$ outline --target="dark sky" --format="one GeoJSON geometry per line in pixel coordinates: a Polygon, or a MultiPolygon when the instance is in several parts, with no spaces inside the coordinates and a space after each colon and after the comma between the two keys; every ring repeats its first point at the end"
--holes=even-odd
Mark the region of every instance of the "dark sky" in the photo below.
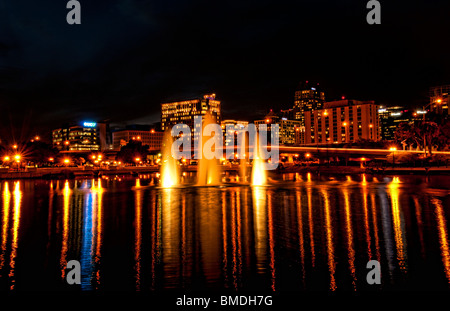
{"type": "Polygon", "coordinates": [[[382,25],[367,25],[366,0],[295,0],[222,1],[174,0],[81,0],[81,25],[67,25],[66,20],[66,0],[0,0],[0,135],[4,141],[25,139],[37,133],[44,136],[64,122],[107,119],[114,124],[159,122],[160,102],[188,97],[207,92],[215,92],[222,102],[224,117],[254,119],[269,109],[283,109],[292,107],[295,88],[301,80],[317,80],[327,92],[327,99],[332,100],[344,95],[349,99],[376,100],[378,104],[420,106],[425,102],[429,86],[450,83],[450,4],[449,0],[419,1],[394,1],[380,0],[382,11],[382,25]]]}

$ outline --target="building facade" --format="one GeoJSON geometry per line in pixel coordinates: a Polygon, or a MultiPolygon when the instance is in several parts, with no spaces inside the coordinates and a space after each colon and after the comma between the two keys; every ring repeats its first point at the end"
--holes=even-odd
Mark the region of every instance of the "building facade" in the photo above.
{"type": "Polygon", "coordinates": [[[68,126],[67,125],[52,131],[52,143],[55,148],[61,151],[76,152],[99,151],[106,151],[112,149],[112,143],[108,123],[102,122],[95,122],[87,121],[77,125],[68,126]]]}
{"type": "Polygon", "coordinates": [[[101,150],[100,139],[100,132],[96,122],[84,122],[80,125],[70,126],[64,126],[58,129],[52,130],[52,143],[55,148],[62,151],[70,151],[74,152],[81,151],[97,151],[101,150]]]}
{"type": "MultiPolygon", "coordinates": [[[[271,109],[269,113],[261,120],[254,120],[255,125],[259,126],[261,124],[266,124],[269,132],[272,124],[278,124],[279,128],[279,145],[293,145],[300,144],[298,133],[298,129],[302,128],[300,120],[292,120],[288,119],[276,114],[271,109]]],[[[284,115],[282,110],[281,115],[284,115]]]]}
{"type": "Polygon", "coordinates": [[[429,91],[429,98],[430,102],[429,103],[430,111],[432,111],[438,114],[442,114],[447,115],[449,114],[449,103],[450,85],[442,85],[444,86],[439,86],[431,87],[429,91]]]}
{"type": "Polygon", "coordinates": [[[300,83],[295,93],[293,112],[293,118],[300,121],[301,126],[305,126],[305,111],[314,111],[322,108],[325,101],[325,93],[320,87],[318,83],[312,83],[308,81],[300,83]]]}
{"type": "Polygon", "coordinates": [[[247,121],[243,121],[233,120],[227,119],[229,120],[225,120],[221,121],[221,126],[223,134],[224,140],[224,146],[232,146],[233,141],[231,137],[233,136],[234,138],[234,146],[237,146],[237,133],[242,130],[243,130],[247,127],[249,122],[247,121]]]}
{"type": "Polygon", "coordinates": [[[398,128],[399,124],[405,122],[409,123],[411,121],[410,114],[406,111],[404,107],[399,106],[389,107],[380,106],[378,110],[380,120],[381,136],[381,140],[390,140],[388,141],[394,140],[395,136],[396,129],[398,128]]]}
{"type": "Polygon", "coordinates": [[[376,141],[380,140],[380,128],[378,112],[378,106],[372,101],[340,100],[325,103],[323,108],[312,111],[305,111],[305,144],[349,143],[364,139],[376,141]]]}
{"type": "Polygon", "coordinates": [[[202,97],[189,100],[165,103],[161,104],[161,127],[163,131],[177,124],[185,124],[193,130],[194,124],[194,118],[197,116],[204,116],[208,111],[215,119],[216,123],[220,124],[221,118],[221,102],[216,99],[216,94],[207,94],[202,97]]]}
{"type": "Polygon", "coordinates": [[[149,151],[157,151],[161,149],[161,147],[163,136],[163,132],[155,129],[148,126],[132,126],[128,126],[124,129],[117,130],[112,133],[113,137],[113,150],[120,150],[121,147],[125,145],[130,141],[140,141],[144,145],[149,145],[149,151]]]}

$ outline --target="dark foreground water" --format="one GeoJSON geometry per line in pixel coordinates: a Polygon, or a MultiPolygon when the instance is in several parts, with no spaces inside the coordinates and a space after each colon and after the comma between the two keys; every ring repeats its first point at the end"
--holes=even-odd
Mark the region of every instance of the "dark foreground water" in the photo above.
{"type": "Polygon", "coordinates": [[[279,176],[279,180],[266,187],[253,187],[229,184],[223,187],[187,187],[176,189],[158,189],[152,185],[156,176],[142,176],[138,180],[120,178],[58,181],[28,180],[1,182],[0,217],[1,225],[0,290],[105,290],[214,289],[249,289],[277,291],[316,290],[379,291],[397,289],[446,290],[450,288],[450,247],[449,243],[450,199],[449,176],[414,177],[318,176],[305,174],[279,176]],[[367,261],[374,259],[381,263],[381,285],[367,285],[367,261]],[[68,285],[66,264],[71,260],[78,260],[81,265],[81,285],[68,285]]]}

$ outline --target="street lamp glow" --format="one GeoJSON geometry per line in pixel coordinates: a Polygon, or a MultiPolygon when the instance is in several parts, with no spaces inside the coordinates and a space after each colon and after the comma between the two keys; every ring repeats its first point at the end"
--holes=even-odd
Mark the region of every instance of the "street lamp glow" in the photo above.
{"type": "Polygon", "coordinates": [[[3,159],[4,162],[10,161],[10,157],[9,156],[5,156],[3,159]]]}
{"type": "Polygon", "coordinates": [[[21,156],[17,154],[14,156],[14,159],[17,161],[15,162],[19,162],[21,158],[21,156]]]}
{"type": "Polygon", "coordinates": [[[17,149],[18,148],[17,144],[14,144],[13,147],[13,149],[17,149]]]}
{"type": "Polygon", "coordinates": [[[440,99],[437,99],[437,103],[439,104],[442,103],[442,99],[438,98],[440,99]]]}
{"type": "Polygon", "coordinates": [[[389,151],[395,151],[398,149],[396,147],[393,147],[389,148],[389,151]]]}
{"type": "Polygon", "coordinates": [[[347,122],[345,122],[344,121],[343,126],[347,126],[347,122]]]}
{"type": "Polygon", "coordinates": [[[70,161],[67,157],[65,160],[64,158],[64,163],[67,164],[71,163],[70,162],[70,161]]]}

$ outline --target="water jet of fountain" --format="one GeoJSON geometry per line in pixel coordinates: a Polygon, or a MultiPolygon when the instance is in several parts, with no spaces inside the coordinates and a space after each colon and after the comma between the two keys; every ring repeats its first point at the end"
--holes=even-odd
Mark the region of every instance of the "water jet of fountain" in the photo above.
{"type": "Polygon", "coordinates": [[[203,136],[205,125],[216,123],[214,118],[208,111],[203,118],[202,131],[202,144],[201,149],[202,156],[198,163],[197,180],[197,186],[212,186],[221,184],[221,167],[219,164],[218,159],[206,159],[204,152],[204,147],[205,143],[209,136],[203,136]]]}
{"type": "Polygon", "coordinates": [[[178,180],[179,176],[178,171],[178,166],[176,160],[172,155],[171,146],[172,148],[173,139],[171,135],[170,131],[166,131],[163,136],[162,149],[162,156],[161,175],[160,182],[162,187],[167,188],[173,187],[178,185],[179,181],[178,180]]]}
{"type": "Polygon", "coordinates": [[[243,138],[244,144],[244,153],[242,158],[240,158],[239,163],[239,180],[242,182],[246,183],[247,181],[247,167],[248,151],[247,153],[248,147],[248,137],[244,136],[244,140],[243,138]]]}
{"type": "Polygon", "coordinates": [[[264,165],[264,161],[261,157],[261,152],[259,144],[259,134],[257,133],[255,138],[255,145],[253,149],[254,150],[253,155],[252,173],[251,184],[254,186],[262,186],[266,184],[267,182],[267,176],[266,171],[264,165]]]}

